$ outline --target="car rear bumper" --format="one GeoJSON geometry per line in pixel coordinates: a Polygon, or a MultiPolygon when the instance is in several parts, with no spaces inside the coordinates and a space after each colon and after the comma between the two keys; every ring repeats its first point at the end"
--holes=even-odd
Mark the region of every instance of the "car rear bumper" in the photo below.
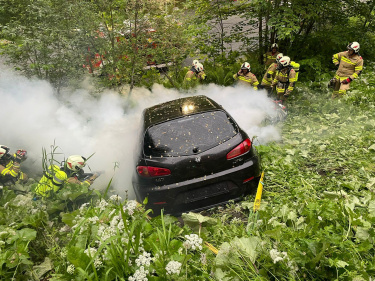
{"type": "Polygon", "coordinates": [[[244,196],[255,192],[259,181],[261,171],[258,156],[254,156],[248,161],[241,165],[218,173],[207,175],[203,177],[176,183],[170,185],[147,187],[138,185],[134,181],[133,184],[137,199],[141,203],[148,196],[148,201],[146,208],[152,209],[154,216],[158,216],[163,208],[165,213],[179,215],[184,212],[202,210],[228,202],[228,200],[238,200],[244,196]]]}

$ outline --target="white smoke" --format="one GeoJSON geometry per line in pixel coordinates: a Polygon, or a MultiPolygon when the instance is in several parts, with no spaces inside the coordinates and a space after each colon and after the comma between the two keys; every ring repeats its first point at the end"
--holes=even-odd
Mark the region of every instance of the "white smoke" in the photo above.
{"type": "Polygon", "coordinates": [[[131,175],[134,169],[133,156],[134,149],[137,144],[138,130],[141,114],[144,108],[181,97],[192,95],[205,95],[210,97],[225,108],[245,131],[249,134],[250,138],[256,135],[259,143],[280,140],[280,134],[274,126],[262,127],[261,123],[268,114],[273,114],[274,105],[264,92],[256,92],[247,88],[222,87],[212,84],[200,87],[193,93],[182,93],[172,89],[167,89],[160,85],[154,85],[151,91],[143,88],[138,88],[133,91],[130,97],[124,97],[113,91],[105,91],[98,97],[93,97],[86,88],[62,94],[58,97],[53,93],[53,89],[47,82],[35,79],[28,79],[11,71],[0,63],[0,115],[1,125],[0,144],[9,146],[13,152],[20,148],[27,149],[29,158],[24,163],[24,168],[32,175],[42,175],[42,147],[49,152],[54,143],[57,147],[56,154],[54,158],[61,161],[73,154],[82,155],[86,157],[94,154],[88,161],[89,168],[93,171],[106,171],[94,184],[93,188],[105,188],[112,177],[115,189],[121,195],[128,191],[129,198],[134,198],[131,182],[131,175]]]}

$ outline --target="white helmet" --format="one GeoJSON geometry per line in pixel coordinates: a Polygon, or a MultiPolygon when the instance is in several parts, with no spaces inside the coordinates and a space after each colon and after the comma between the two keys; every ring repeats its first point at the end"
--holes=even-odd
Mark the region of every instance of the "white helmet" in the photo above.
{"type": "Polygon", "coordinates": [[[194,60],[193,59],[192,66],[196,66],[199,62],[198,60],[194,60]]]}
{"type": "Polygon", "coordinates": [[[199,72],[203,71],[204,69],[202,64],[198,62],[195,66],[196,71],[199,72]]]}
{"type": "Polygon", "coordinates": [[[358,53],[360,48],[360,44],[357,42],[351,42],[353,43],[349,43],[348,47],[347,45],[348,50],[352,50],[356,53],[358,53]]]}
{"type": "Polygon", "coordinates": [[[278,63],[283,56],[282,52],[281,54],[280,52],[276,57],[276,62],[278,63]]]}
{"type": "Polygon", "coordinates": [[[282,65],[284,67],[286,67],[290,65],[290,61],[291,61],[290,57],[286,56],[284,56],[280,59],[279,64],[282,65]]]}
{"type": "Polygon", "coordinates": [[[6,154],[8,153],[10,149],[6,146],[4,145],[0,145],[0,159],[6,154]]]}
{"type": "Polygon", "coordinates": [[[241,66],[241,69],[247,69],[250,73],[250,70],[251,68],[249,63],[248,62],[244,62],[241,66]]]}
{"type": "Polygon", "coordinates": [[[82,169],[85,165],[86,158],[82,157],[84,156],[76,155],[70,155],[66,161],[66,165],[68,169],[73,171],[76,172],[77,172],[82,169]]]}
{"type": "Polygon", "coordinates": [[[271,50],[274,48],[278,49],[278,44],[277,43],[273,43],[271,46],[271,50]]]}

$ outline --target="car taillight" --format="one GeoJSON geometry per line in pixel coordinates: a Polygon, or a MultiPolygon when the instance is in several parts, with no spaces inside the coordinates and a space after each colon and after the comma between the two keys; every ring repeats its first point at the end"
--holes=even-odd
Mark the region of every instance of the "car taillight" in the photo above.
{"type": "Polygon", "coordinates": [[[232,150],[227,154],[227,158],[228,160],[239,156],[243,154],[244,154],[250,150],[251,146],[251,142],[249,138],[248,138],[239,145],[232,150]]]}
{"type": "Polygon", "coordinates": [[[140,176],[147,177],[153,177],[170,175],[171,173],[171,171],[169,169],[156,167],[146,166],[137,166],[137,171],[140,176]]]}

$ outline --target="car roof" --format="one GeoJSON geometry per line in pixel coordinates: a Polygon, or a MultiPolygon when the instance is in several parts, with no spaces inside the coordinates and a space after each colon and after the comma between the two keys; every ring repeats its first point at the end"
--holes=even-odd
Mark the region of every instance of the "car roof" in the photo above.
{"type": "Polygon", "coordinates": [[[155,124],[161,123],[169,120],[174,119],[188,115],[210,111],[217,110],[223,110],[222,106],[221,106],[211,99],[203,95],[194,96],[182,98],[170,101],[150,107],[145,109],[143,113],[144,119],[144,127],[145,129],[155,124]]]}

